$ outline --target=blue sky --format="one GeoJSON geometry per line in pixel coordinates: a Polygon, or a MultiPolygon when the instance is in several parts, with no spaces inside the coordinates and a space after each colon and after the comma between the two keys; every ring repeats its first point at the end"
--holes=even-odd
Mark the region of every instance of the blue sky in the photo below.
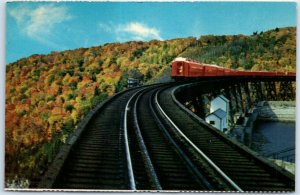
{"type": "Polygon", "coordinates": [[[186,2],[143,2],[141,3],[133,2],[25,2],[12,2],[7,4],[6,13],[6,63],[10,63],[33,54],[46,54],[52,51],[59,51],[78,48],[95,46],[113,42],[123,42],[133,40],[137,40],[148,41],[153,39],[164,40],[191,36],[198,37],[209,34],[218,35],[241,34],[250,35],[256,31],[265,31],[279,27],[296,26],[296,3],[290,2],[186,2]]]}

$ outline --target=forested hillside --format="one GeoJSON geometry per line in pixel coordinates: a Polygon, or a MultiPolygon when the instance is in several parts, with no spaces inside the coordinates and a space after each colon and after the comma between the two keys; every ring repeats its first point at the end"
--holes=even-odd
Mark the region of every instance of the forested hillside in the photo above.
{"type": "Polygon", "coordinates": [[[7,66],[6,75],[6,128],[5,132],[6,172],[7,178],[16,176],[28,178],[34,178],[44,171],[45,167],[53,158],[58,147],[67,140],[69,133],[73,131],[77,124],[85,115],[91,109],[100,102],[127,87],[127,77],[134,77],[146,82],[165,71],[169,66],[170,61],[181,53],[185,49],[196,41],[195,37],[165,41],[133,42],[107,44],[103,46],[60,52],[53,52],[48,55],[34,55],[20,60],[7,66]]]}
{"type": "Polygon", "coordinates": [[[201,37],[197,40],[196,44],[189,48],[179,56],[188,57],[209,64],[215,64],[229,68],[249,70],[284,71],[282,72],[291,71],[295,71],[296,63],[296,28],[292,27],[279,29],[279,28],[262,33],[254,32],[252,36],[237,35],[229,36],[216,36],[210,35],[201,37]]]}
{"type": "Polygon", "coordinates": [[[296,28],[285,28],[272,30],[264,33],[255,33],[251,36],[236,35],[230,36],[203,36],[198,39],[193,37],[163,41],[138,42],[112,43],[90,48],[83,48],[59,52],[53,52],[48,55],[34,55],[19,60],[6,66],[6,116],[5,121],[6,125],[5,132],[5,168],[6,178],[26,178],[31,180],[45,172],[46,165],[51,162],[59,146],[67,140],[69,134],[83,118],[87,112],[100,102],[126,87],[128,77],[140,78],[144,83],[153,82],[162,77],[168,77],[171,61],[178,56],[189,57],[207,63],[213,63],[227,67],[257,70],[271,70],[294,71],[296,66],[296,28]]]}

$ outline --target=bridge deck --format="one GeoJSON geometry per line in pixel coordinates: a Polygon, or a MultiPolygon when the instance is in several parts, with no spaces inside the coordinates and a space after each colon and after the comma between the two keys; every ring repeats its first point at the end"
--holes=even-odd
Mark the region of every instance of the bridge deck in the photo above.
{"type": "Polygon", "coordinates": [[[294,190],[294,183],[293,176],[287,173],[282,174],[280,170],[274,169],[272,164],[259,160],[252,152],[240,146],[240,144],[223,135],[215,129],[213,129],[204,123],[190,115],[176,104],[171,96],[172,88],[170,88],[162,92],[159,98],[164,110],[167,114],[193,143],[197,146],[216,164],[245,191],[290,191],[294,190]]]}
{"type": "Polygon", "coordinates": [[[40,188],[49,188],[47,177],[52,177],[50,188],[75,189],[126,190],[132,189],[130,184],[134,183],[137,190],[235,190],[211,166],[200,156],[179,135],[161,113],[155,105],[159,103],[164,111],[176,124],[187,137],[199,148],[232,180],[244,191],[293,191],[295,183],[293,176],[281,170],[276,166],[262,159],[249,150],[228,138],[193,116],[178,104],[172,95],[173,88],[168,83],[158,96],[158,103],[154,103],[154,98],[158,89],[163,86],[156,86],[144,87],[145,93],[139,89],[130,90],[119,95],[106,103],[87,123],[82,134],[74,144],[72,140],[67,142],[72,148],[65,153],[65,157],[59,156],[55,159],[66,159],[64,163],[58,167],[52,166],[41,183],[40,188]],[[124,120],[128,123],[128,138],[130,155],[126,157],[125,145],[126,134],[124,120]],[[132,161],[133,177],[129,177],[128,164],[128,158],[132,161]],[[136,128],[139,125],[142,138],[138,136],[136,128]],[[135,121],[134,112],[137,112],[138,125],[135,121]],[[142,148],[141,138],[146,143],[142,148]],[[137,110],[133,106],[137,104],[137,110]]]}

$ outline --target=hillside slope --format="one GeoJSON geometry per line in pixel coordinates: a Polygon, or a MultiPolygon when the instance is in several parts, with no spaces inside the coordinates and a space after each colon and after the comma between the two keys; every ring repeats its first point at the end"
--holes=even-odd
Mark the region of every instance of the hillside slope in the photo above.
{"type": "Polygon", "coordinates": [[[136,77],[146,82],[165,71],[171,60],[196,41],[196,38],[187,38],[162,41],[115,43],[89,48],[83,48],[70,51],[54,52],[48,55],[34,55],[11,64],[6,67],[6,116],[5,143],[6,164],[5,169],[6,177],[10,178],[15,176],[27,178],[34,178],[44,171],[46,165],[52,161],[55,153],[61,144],[65,142],[69,134],[90,109],[106,98],[125,88],[127,84],[127,77],[136,77]]]}
{"type": "Polygon", "coordinates": [[[294,71],[296,66],[296,28],[284,28],[247,36],[240,35],[228,36],[203,36],[198,39],[192,37],[172,40],[162,41],[114,43],[90,48],[83,48],[59,52],[53,52],[48,55],[33,55],[10,64],[6,68],[6,116],[5,121],[6,125],[5,132],[5,170],[6,178],[26,178],[32,180],[42,174],[47,166],[52,160],[59,146],[67,140],[69,134],[83,118],[87,112],[100,102],[126,87],[128,77],[139,78],[145,83],[168,80],[170,73],[170,63],[175,57],[180,56],[193,58],[202,62],[218,64],[226,67],[259,70],[271,70],[294,71]]]}
{"type": "Polygon", "coordinates": [[[288,27],[286,28],[278,28],[263,33],[263,32],[258,33],[254,32],[252,36],[237,35],[229,36],[216,36],[210,35],[201,37],[197,40],[196,44],[190,47],[179,56],[195,59],[201,62],[215,64],[229,68],[237,69],[252,70],[281,71],[285,72],[290,71],[295,71],[296,65],[296,27],[288,27]]]}

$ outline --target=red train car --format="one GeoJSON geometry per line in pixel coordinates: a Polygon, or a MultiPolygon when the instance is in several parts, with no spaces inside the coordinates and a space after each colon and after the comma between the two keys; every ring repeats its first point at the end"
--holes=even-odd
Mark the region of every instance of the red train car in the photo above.
{"type": "Polygon", "coordinates": [[[218,67],[212,65],[208,65],[207,64],[203,65],[204,67],[204,76],[218,76],[218,67]]]}
{"type": "Polygon", "coordinates": [[[181,78],[187,78],[204,77],[235,76],[242,77],[246,76],[247,77],[264,77],[285,76],[296,76],[296,73],[290,72],[278,72],[256,71],[250,71],[238,70],[230,69],[218,66],[217,65],[207,64],[200,63],[190,59],[179,57],[180,58],[175,58],[172,63],[172,74],[171,76],[176,79],[181,78]]]}
{"type": "Polygon", "coordinates": [[[172,63],[172,71],[171,76],[174,77],[184,76],[183,73],[183,66],[182,62],[174,61],[172,63]]]}
{"type": "Polygon", "coordinates": [[[232,74],[232,70],[228,68],[224,68],[224,76],[231,76],[232,74]]]}
{"type": "Polygon", "coordinates": [[[188,60],[185,58],[178,57],[180,58],[176,58],[172,63],[172,77],[194,77],[199,77],[204,76],[204,68],[202,65],[191,60],[188,60]]]}
{"type": "Polygon", "coordinates": [[[276,72],[276,76],[285,76],[286,74],[287,73],[281,72],[276,72]]]}
{"type": "Polygon", "coordinates": [[[292,72],[287,72],[287,74],[285,75],[290,76],[296,76],[296,73],[292,72]]]}
{"type": "Polygon", "coordinates": [[[180,78],[180,77],[184,78],[185,77],[200,77],[219,76],[224,76],[224,68],[220,67],[216,65],[204,64],[199,63],[189,59],[179,57],[175,59],[172,63],[172,77],[180,78]]]}
{"type": "Polygon", "coordinates": [[[205,76],[205,67],[203,65],[193,62],[185,62],[188,63],[188,68],[187,66],[188,72],[186,75],[190,77],[194,77],[205,76]]]}

